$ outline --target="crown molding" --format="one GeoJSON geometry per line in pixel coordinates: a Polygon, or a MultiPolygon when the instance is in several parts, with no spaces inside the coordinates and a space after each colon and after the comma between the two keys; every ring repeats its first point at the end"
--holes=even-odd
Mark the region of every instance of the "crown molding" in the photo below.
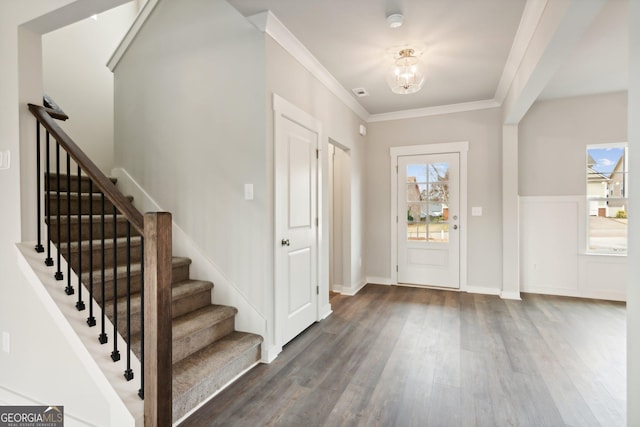
{"type": "Polygon", "coordinates": [[[114,72],[121,59],[122,58],[148,18],[155,8],[159,0],[147,0],[146,2],[140,10],[134,21],[122,40],[116,48],[113,54],[107,63],[107,66],[110,71],[114,72]]]}
{"type": "Polygon", "coordinates": [[[266,11],[246,18],[258,29],[271,37],[279,44],[330,91],[358,116],[363,120],[367,121],[370,115],[368,111],[357,102],[353,97],[336,79],[311,53],[277,18],[271,11],[266,11]]]}
{"type": "Polygon", "coordinates": [[[532,40],[548,2],[548,0],[527,0],[523,12],[517,31],[500,80],[494,96],[495,101],[503,103],[532,40]]]}
{"type": "Polygon", "coordinates": [[[369,123],[374,122],[408,119],[439,115],[472,111],[486,109],[497,108],[501,106],[501,103],[493,99],[488,100],[476,101],[463,103],[437,106],[417,109],[407,110],[385,113],[370,115],[368,121],[369,123]]]}

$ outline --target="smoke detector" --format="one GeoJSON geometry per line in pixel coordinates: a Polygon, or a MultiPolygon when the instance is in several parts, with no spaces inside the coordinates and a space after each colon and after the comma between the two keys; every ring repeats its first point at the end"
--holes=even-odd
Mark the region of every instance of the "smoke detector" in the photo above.
{"type": "Polygon", "coordinates": [[[403,15],[398,13],[399,14],[392,14],[388,15],[386,20],[389,25],[390,28],[398,28],[402,26],[403,24],[403,15]]]}

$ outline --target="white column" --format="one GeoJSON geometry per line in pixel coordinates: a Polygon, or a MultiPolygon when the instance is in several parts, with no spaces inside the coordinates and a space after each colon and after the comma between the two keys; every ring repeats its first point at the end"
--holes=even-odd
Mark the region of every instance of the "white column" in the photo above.
{"type": "Polygon", "coordinates": [[[627,319],[627,426],[640,426],[640,367],[640,119],[640,58],[640,2],[634,1],[629,1],[630,10],[629,17],[629,72],[628,117],[629,167],[631,171],[629,175],[630,187],[629,195],[630,199],[628,234],[628,244],[627,319]]]}
{"type": "Polygon", "coordinates": [[[518,184],[518,124],[514,125],[503,125],[502,168],[502,201],[503,243],[502,286],[501,297],[507,299],[520,299],[519,260],[519,207],[518,184]]]}

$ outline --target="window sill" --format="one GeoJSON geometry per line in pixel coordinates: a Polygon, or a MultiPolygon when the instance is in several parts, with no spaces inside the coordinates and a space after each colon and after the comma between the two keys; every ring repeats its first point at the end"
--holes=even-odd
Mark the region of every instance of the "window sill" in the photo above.
{"type": "Polygon", "coordinates": [[[625,258],[627,257],[627,253],[606,252],[590,252],[587,251],[580,253],[580,255],[585,256],[590,256],[588,257],[595,256],[611,257],[616,258],[625,258]]]}

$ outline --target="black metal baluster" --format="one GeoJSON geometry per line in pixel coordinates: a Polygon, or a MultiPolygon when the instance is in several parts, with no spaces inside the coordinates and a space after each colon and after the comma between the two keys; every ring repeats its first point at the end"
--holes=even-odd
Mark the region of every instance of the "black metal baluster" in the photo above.
{"type": "Polygon", "coordinates": [[[50,171],[50,134],[48,130],[46,132],[46,162],[45,199],[45,208],[47,220],[47,257],[45,260],[45,266],[53,266],[54,262],[51,256],[51,211],[50,204],[51,206],[50,171]]]}
{"type": "Polygon", "coordinates": [[[141,304],[140,312],[141,320],[140,361],[141,366],[140,377],[140,388],[138,394],[141,399],[144,399],[144,347],[145,343],[144,326],[144,261],[144,236],[141,239],[141,252],[142,256],[141,267],[141,299],[140,306],[141,304]]]}
{"type": "Polygon", "coordinates": [[[77,283],[78,291],[78,298],[76,303],[76,307],[78,311],[83,311],[85,308],[85,304],[82,298],[82,250],[83,252],[82,243],[82,231],[81,227],[82,211],[82,199],[80,196],[82,193],[82,172],[80,167],[78,164],[77,169],[77,177],[78,183],[77,187],[78,191],[78,210],[77,214],[78,230],[78,265],[77,269],[78,285],[77,283]]]}
{"type": "Polygon", "coordinates": [[[40,253],[44,252],[44,248],[42,244],[41,224],[42,220],[41,203],[41,199],[43,196],[41,192],[41,144],[40,125],[38,121],[36,121],[36,134],[37,138],[36,159],[36,167],[37,197],[37,243],[35,247],[36,252],[40,253]]]}
{"type": "Polygon", "coordinates": [[[68,295],[74,295],[74,289],[71,284],[71,243],[72,239],[71,232],[71,175],[70,160],[70,156],[67,152],[66,157],[66,169],[67,179],[66,183],[67,187],[67,214],[66,212],[67,223],[67,285],[64,292],[68,295]]]}
{"type": "Polygon", "coordinates": [[[127,220],[126,229],[126,303],[126,326],[127,324],[126,350],[127,368],[124,373],[124,376],[127,381],[130,381],[135,377],[131,368],[131,349],[130,345],[131,339],[131,268],[131,229],[130,224],[127,220]]]}
{"type": "Polygon", "coordinates": [[[104,193],[100,193],[101,195],[101,306],[101,333],[99,336],[99,341],[102,345],[108,342],[108,338],[105,329],[105,309],[106,305],[105,296],[105,198],[104,193]]]}
{"type": "Polygon", "coordinates": [[[61,252],[60,248],[62,240],[61,235],[61,218],[60,181],[60,145],[56,140],[56,198],[57,204],[56,208],[57,226],[57,235],[58,239],[57,250],[57,270],[54,276],[56,280],[60,281],[63,280],[63,274],[61,270],[61,252]]]}
{"type": "Polygon", "coordinates": [[[118,296],[117,271],[118,267],[117,260],[117,235],[116,231],[117,227],[117,209],[114,204],[113,209],[113,231],[114,229],[113,238],[113,350],[111,354],[111,359],[115,362],[120,360],[120,353],[117,346],[117,329],[118,321],[117,304],[118,296]]]}
{"type": "Polygon", "coordinates": [[[90,178],[89,183],[89,192],[90,196],[89,201],[89,215],[88,220],[89,242],[89,316],[87,319],[87,324],[91,327],[96,326],[96,320],[93,311],[93,294],[94,284],[93,273],[94,269],[93,252],[93,182],[90,178]]]}

